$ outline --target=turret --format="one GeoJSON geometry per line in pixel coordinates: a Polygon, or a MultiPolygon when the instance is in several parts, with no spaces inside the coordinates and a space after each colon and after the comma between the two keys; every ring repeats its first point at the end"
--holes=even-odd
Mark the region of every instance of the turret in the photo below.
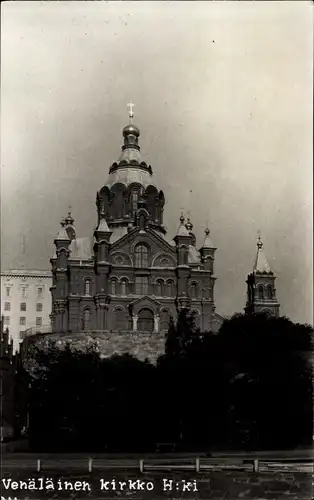
{"type": "Polygon", "coordinates": [[[180,224],[176,235],[174,239],[176,244],[177,254],[177,265],[176,269],[177,281],[177,293],[176,302],[177,310],[179,311],[183,309],[189,309],[190,305],[190,301],[188,295],[188,282],[190,275],[190,268],[188,262],[189,247],[192,243],[192,237],[185,225],[185,219],[182,213],[180,219],[180,224]]]}
{"type": "Polygon", "coordinates": [[[67,312],[66,308],[68,292],[68,261],[70,252],[69,248],[71,240],[65,228],[67,222],[63,219],[61,222],[61,228],[57,236],[54,241],[56,248],[56,258],[52,259],[53,267],[53,288],[52,292],[53,300],[51,317],[53,330],[59,332],[63,332],[67,330],[67,312]]]}
{"type": "Polygon", "coordinates": [[[203,266],[204,264],[204,269],[210,271],[213,275],[214,269],[214,260],[215,252],[217,248],[214,245],[210,237],[210,232],[208,228],[206,228],[205,231],[205,236],[203,244],[199,251],[201,255],[203,266]]]}
{"type": "Polygon", "coordinates": [[[246,282],[247,284],[247,300],[245,310],[246,314],[263,313],[273,316],[279,316],[279,310],[280,306],[277,300],[276,295],[275,283],[276,277],[271,269],[266,256],[260,236],[259,235],[257,245],[257,251],[253,271],[249,274],[246,282]]]}

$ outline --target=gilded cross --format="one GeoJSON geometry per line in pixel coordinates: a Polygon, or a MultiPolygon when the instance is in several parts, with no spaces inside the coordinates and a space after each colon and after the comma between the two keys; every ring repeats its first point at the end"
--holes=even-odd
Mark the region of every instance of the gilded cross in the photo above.
{"type": "Polygon", "coordinates": [[[130,101],[127,105],[127,106],[129,110],[129,115],[130,123],[131,123],[134,116],[133,108],[135,105],[130,101]]]}

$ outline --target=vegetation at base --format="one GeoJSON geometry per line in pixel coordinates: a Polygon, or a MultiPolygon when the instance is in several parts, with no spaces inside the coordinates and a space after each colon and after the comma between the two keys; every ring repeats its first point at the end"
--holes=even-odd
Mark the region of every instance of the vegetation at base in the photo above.
{"type": "Polygon", "coordinates": [[[313,329],[307,325],[295,324],[286,318],[273,318],[262,315],[248,316],[238,314],[224,322],[218,334],[200,332],[195,326],[193,317],[182,311],[176,324],[171,322],[166,340],[165,356],[159,357],[157,367],[127,355],[101,359],[95,344],[83,351],[73,351],[68,344],[62,351],[54,343],[45,348],[35,348],[33,355],[33,368],[29,373],[27,403],[29,407],[29,435],[33,450],[65,451],[145,451],[154,450],[156,443],[175,442],[182,451],[218,448],[255,449],[292,447],[312,444],[312,371],[309,359],[312,351],[313,329]]]}

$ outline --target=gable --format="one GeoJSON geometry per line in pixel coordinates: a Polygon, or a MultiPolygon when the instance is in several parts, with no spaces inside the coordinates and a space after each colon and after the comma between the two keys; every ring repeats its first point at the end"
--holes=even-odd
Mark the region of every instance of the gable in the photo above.
{"type": "Polygon", "coordinates": [[[133,312],[133,314],[138,314],[141,309],[145,309],[147,308],[153,311],[154,312],[159,312],[161,305],[161,303],[154,299],[148,296],[144,296],[144,297],[139,298],[130,303],[130,307],[132,308],[133,312]]]}
{"type": "Polygon", "coordinates": [[[111,245],[109,252],[110,256],[121,254],[132,256],[137,245],[142,243],[144,245],[149,249],[150,263],[149,267],[152,265],[160,266],[160,262],[164,261],[164,267],[176,266],[176,249],[174,248],[160,236],[148,228],[146,231],[140,231],[139,228],[136,228],[111,245]],[[156,264],[152,264],[158,255],[160,260],[157,259],[156,264]]]}

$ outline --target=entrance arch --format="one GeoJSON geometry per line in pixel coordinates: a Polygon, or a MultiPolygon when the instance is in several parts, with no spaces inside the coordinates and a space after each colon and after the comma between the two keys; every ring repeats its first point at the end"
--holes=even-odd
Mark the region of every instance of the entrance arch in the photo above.
{"type": "Polygon", "coordinates": [[[144,308],[139,311],[138,317],[137,328],[140,331],[150,331],[150,332],[154,331],[154,314],[151,310],[147,308],[144,308]]]}

